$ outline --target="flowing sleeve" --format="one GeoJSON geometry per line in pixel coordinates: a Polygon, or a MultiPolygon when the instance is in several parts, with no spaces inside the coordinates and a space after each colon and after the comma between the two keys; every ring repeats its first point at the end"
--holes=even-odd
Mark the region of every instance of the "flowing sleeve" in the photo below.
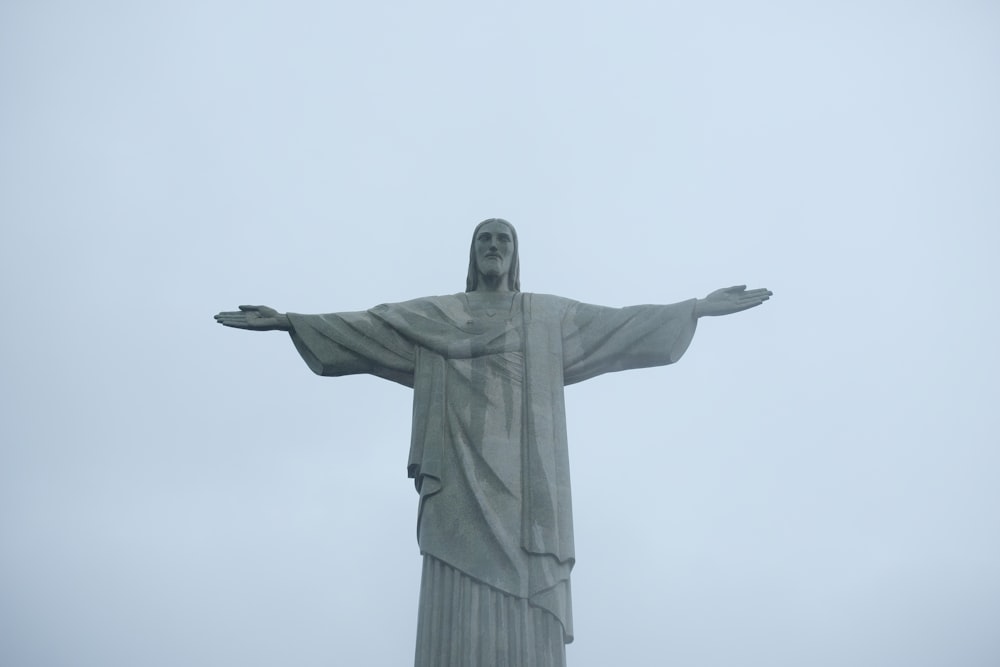
{"type": "Polygon", "coordinates": [[[664,365],[676,362],[685,352],[695,332],[697,318],[694,313],[696,298],[671,305],[643,305],[620,308],[611,308],[575,302],[568,307],[562,319],[564,376],[564,383],[568,385],[605,373],[629,369],[664,365]]]}
{"type": "Polygon", "coordinates": [[[340,376],[354,374],[371,374],[394,381],[409,387],[413,387],[415,367],[415,344],[369,311],[316,315],[287,314],[293,329],[290,333],[293,343],[307,365],[314,373],[324,376],[340,376]]]}

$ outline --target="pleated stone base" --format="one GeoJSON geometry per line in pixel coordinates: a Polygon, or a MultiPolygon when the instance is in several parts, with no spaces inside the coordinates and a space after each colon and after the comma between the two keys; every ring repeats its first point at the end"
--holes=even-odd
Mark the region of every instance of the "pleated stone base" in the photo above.
{"type": "Polygon", "coordinates": [[[530,605],[527,600],[501,592],[465,575],[439,560],[425,554],[424,558],[419,607],[415,667],[565,667],[565,645],[562,625],[551,613],[530,605]]]}

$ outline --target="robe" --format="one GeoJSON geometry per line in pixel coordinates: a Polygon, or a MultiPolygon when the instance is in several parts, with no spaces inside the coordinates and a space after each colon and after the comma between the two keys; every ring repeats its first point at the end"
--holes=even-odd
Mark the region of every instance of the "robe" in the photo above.
{"type": "Polygon", "coordinates": [[[563,387],[607,372],[673,363],[684,353],[695,331],[694,299],[676,304],[605,308],[550,295],[516,293],[509,311],[474,316],[464,293],[378,306],[368,311],[321,315],[288,314],[293,342],[309,368],[319,375],[373,374],[414,388],[413,418],[408,470],[419,494],[417,540],[425,560],[418,620],[417,667],[560,667],[565,664],[564,644],[573,641],[570,572],[575,561],[563,387]]]}

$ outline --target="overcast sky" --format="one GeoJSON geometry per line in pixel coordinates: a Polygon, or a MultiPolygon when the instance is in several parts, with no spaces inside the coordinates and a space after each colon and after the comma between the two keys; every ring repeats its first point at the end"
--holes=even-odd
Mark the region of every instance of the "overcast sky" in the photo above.
{"type": "Polygon", "coordinates": [[[702,321],[688,354],[674,366],[603,376],[567,389],[578,559],[573,581],[577,640],[568,649],[569,666],[784,667],[993,667],[1000,664],[1000,356],[997,352],[1000,202],[1000,8],[992,1],[686,2],[63,2],[8,0],[0,5],[0,272],[0,664],[12,667],[390,666],[412,664],[420,564],[415,538],[416,495],[406,475],[410,390],[373,377],[319,378],[308,372],[285,334],[224,330],[211,315],[250,302],[302,313],[342,311],[463,289],[470,231],[484,217],[505,216],[520,232],[523,289],[607,305],[675,302],[740,282],[774,290],[773,300],[750,312],[702,321]]]}

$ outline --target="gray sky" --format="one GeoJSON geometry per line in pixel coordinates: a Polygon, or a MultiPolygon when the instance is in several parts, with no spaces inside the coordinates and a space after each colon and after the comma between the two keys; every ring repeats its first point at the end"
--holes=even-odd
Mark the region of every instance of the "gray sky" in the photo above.
{"type": "Polygon", "coordinates": [[[313,377],[284,335],[224,331],[210,316],[245,302],[299,312],[341,311],[463,289],[470,230],[483,217],[506,216],[520,231],[523,288],[608,305],[677,301],[737,283],[770,287],[776,297],[761,309],[702,322],[687,356],[674,366],[604,376],[567,389],[578,559],[573,581],[577,640],[568,649],[570,666],[667,665],[682,667],[994,667],[1000,663],[1000,517],[996,255],[1000,233],[1000,7],[991,2],[412,2],[10,2],[0,4],[0,287],[3,297],[0,402],[0,664],[16,667],[99,667],[404,665],[412,662],[420,563],[415,542],[416,495],[405,475],[410,415],[409,389],[370,377],[313,377]]]}

